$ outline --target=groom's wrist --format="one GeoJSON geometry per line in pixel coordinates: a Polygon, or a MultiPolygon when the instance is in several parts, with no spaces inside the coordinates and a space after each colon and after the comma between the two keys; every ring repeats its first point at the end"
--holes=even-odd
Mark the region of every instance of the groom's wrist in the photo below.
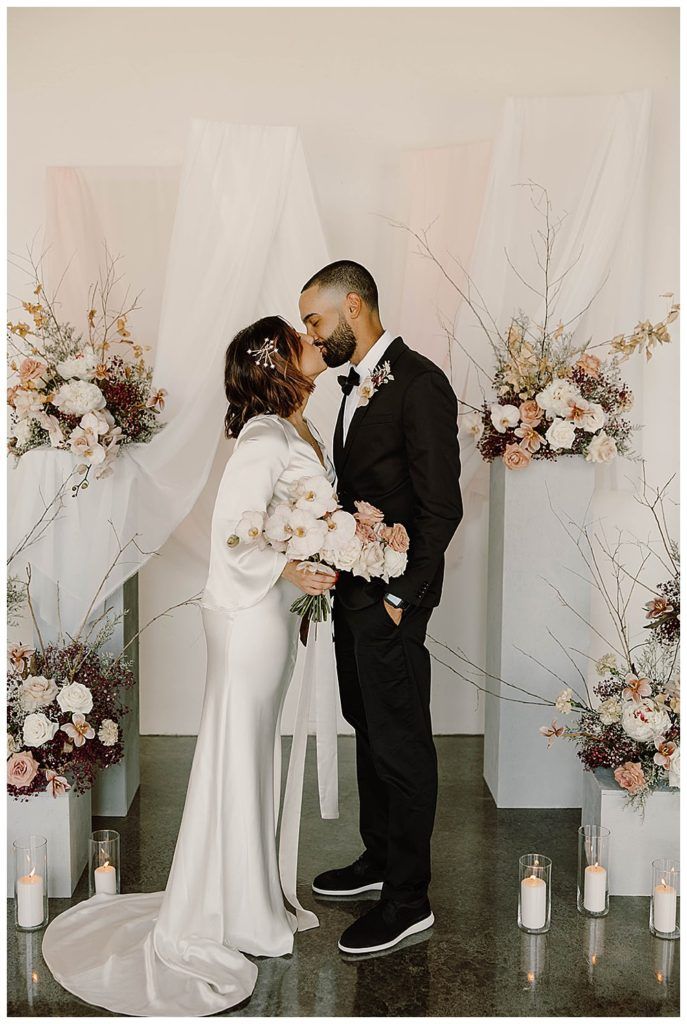
{"type": "Polygon", "coordinates": [[[384,600],[391,606],[400,610],[406,610],[409,606],[409,602],[406,600],[390,592],[386,592],[384,595],[384,600]]]}

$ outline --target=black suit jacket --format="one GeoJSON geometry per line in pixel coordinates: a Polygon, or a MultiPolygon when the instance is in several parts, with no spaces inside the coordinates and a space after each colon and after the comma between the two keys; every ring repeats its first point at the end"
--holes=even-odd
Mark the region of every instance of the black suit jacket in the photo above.
{"type": "Polygon", "coordinates": [[[354,500],[365,500],[382,510],[386,524],[402,523],[409,532],[410,542],[408,565],[404,575],[390,580],[389,585],[378,579],[369,582],[348,572],[342,573],[336,586],[336,599],[348,608],[362,608],[380,600],[386,589],[413,604],[433,607],[439,603],[442,588],[445,551],[464,513],[459,483],[460,461],[457,431],[458,408],[455,393],[445,374],[434,362],[408,347],[399,336],[388,347],[380,362],[389,362],[394,379],[380,386],[366,406],[356,408],[343,445],[343,398],[334,435],[334,457],[340,503],[348,512],[355,512],[354,500]]]}

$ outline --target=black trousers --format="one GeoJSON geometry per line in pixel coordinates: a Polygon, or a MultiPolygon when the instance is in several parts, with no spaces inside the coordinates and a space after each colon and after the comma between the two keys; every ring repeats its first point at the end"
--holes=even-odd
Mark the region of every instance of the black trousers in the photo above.
{"type": "Polygon", "coordinates": [[[431,874],[430,843],[436,809],[437,787],[437,761],[430,716],[430,656],[424,642],[432,609],[414,606],[405,611],[397,627],[380,600],[368,608],[348,610],[335,597],[333,615],[337,667],[343,715],[355,729],[361,834],[369,860],[383,872],[382,898],[409,904],[426,896],[431,874]]]}

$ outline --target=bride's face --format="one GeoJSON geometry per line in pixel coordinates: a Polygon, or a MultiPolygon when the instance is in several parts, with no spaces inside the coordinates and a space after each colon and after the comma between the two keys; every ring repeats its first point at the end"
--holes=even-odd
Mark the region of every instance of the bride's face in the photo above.
{"type": "Polygon", "coordinates": [[[313,379],[323,372],[327,367],[322,355],[320,348],[313,343],[314,339],[305,334],[299,333],[299,339],[301,347],[300,362],[300,368],[302,373],[308,378],[313,379]]]}

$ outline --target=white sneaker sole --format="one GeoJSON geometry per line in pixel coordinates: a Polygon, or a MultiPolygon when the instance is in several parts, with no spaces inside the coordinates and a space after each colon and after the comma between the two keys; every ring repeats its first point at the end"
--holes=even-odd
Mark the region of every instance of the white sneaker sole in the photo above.
{"type": "Polygon", "coordinates": [[[433,912],[428,917],[412,925],[394,939],[389,942],[378,945],[360,948],[345,947],[340,941],[337,946],[341,951],[351,954],[360,954],[378,952],[391,948],[396,945],[404,939],[432,927],[435,921],[433,912]]]}
{"type": "Polygon", "coordinates": [[[318,895],[335,896],[340,896],[355,895],[370,891],[381,891],[383,887],[383,882],[376,882],[352,889],[327,890],[319,888],[312,884],[312,891],[318,895]]]}

